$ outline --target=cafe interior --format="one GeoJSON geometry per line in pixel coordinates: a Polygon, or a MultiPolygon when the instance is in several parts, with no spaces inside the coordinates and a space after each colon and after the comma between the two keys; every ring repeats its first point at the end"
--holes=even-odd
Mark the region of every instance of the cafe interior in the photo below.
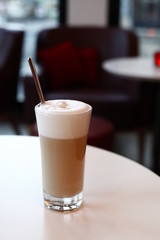
{"type": "MultiPolygon", "coordinates": [[[[42,0],[36,1],[14,0],[10,1],[0,0],[0,79],[1,83],[0,92],[0,104],[1,108],[0,129],[0,135],[23,135],[38,136],[34,110],[34,106],[40,101],[31,71],[27,60],[31,55],[35,65],[45,99],[75,99],[89,103],[93,109],[87,144],[117,153],[140,163],[159,174],[159,162],[154,163],[153,147],[156,116],[156,110],[155,103],[158,84],[150,81],[140,80],[141,77],[125,76],[107,71],[104,66],[104,62],[120,58],[149,58],[155,61],[155,53],[160,52],[160,1],[128,0],[87,0],[83,1],[75,0],[42,0]]],[[[160,141],[156,141],[160,149],[160,141]]]]}

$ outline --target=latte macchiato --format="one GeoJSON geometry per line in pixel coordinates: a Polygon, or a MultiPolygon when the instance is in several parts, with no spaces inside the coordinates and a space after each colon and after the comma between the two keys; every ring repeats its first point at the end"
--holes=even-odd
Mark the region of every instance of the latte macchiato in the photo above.
{"type": "Polygon", "coordinates": [[[41,148],[42,168],[43,183],[44,197],[46,206],[57,210],[69,210],[78,208],[82,201],[82,196],[84,176],[84,172],[85,156],[87,137],[92,107],[91,106],[83,102],[72,100],[50,100],[52,101],[47,101],[43,104],[38,104],[35,108],[37,122],[41,148]]]}

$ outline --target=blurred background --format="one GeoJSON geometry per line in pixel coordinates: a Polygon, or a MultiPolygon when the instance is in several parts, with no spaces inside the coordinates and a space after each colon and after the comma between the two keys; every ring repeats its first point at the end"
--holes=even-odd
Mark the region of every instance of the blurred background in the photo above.
{"type": "MultiPolygon", "coordinates": [[[[143,56],[148,56],[152,55],[159,49],[160,31],[160,0],[118,0],[113,1],[109,0],[102,0],[98,2],[95,0],[88,0],[84,1],[74,0],[6,0],[0,0],[0,26],[16,29],[21,29],[25,30],[25,35],[21,67],[21,73],[24,69],[23,68],[26,64],[26,58],[30,55],[34,57],[37,32],[48,27],[57,27],[63,25],[69,26],[74,25],[87,25],[110,26],[117,26],[126,29],[132,29],[137,35],[139,39],[139,46],[140,44],[139,53],[143,56]]],[[[18,100],[23,102],[24,98],[22,91],[18,93],[18,100]]]]}
{"type": "MultiPolygon", "coordinates": [[[[118,27],[126,29],[130,29],[135,32],[139,40],[139,56],[152,56],[156,51],[160,50],[160,0],[99,0],[101,1],[93,0],[0,0],[0,27],[5,27],[9,29],[23,30],[25,35],[24,36],[22,56],[19,72],[19,76],[17,92],[17,111],[19,114],[21,121],[19,122],[20,134],[25,135],[29,135],[29,126],[25,124],[23,117],[23,108],[25,99],[23,79],[27,71],[30,71],[27,64],[27,59],[29,55],[35,58],[36,41],[38,32],[43,29],[50,27],[69,26],[79,25],[94,26],[101,26],[105,27],[112,26],[118,27]]],[[[137,136],[133,133],[118,133],[117,131],[114,142],[114,151],[137,161],[138,157],[138,151],[137,136]]],[[[146,166],[150,167],[151,163],[152,137],[152,132],[148,131],[145,146],[145,156],[146,166]]],[[[0,121],[0,134],[16,134],[10,125],[10,121],[0,121]]]]}

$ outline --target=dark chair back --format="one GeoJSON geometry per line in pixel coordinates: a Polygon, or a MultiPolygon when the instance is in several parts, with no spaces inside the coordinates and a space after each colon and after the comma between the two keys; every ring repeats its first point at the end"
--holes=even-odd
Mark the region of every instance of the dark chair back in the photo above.
{"type": "Polygon", "coordinates": [[[12,111],[15,106],[16,102],[17,88],[20,66],[22,50],[23,36],[24,35],[23,31],[17,31],[9,29],[0,28],[0,114],[4,112],[12,111]]]}
{"type": "Polygon", "coordinates": [[[97,50],[99,55],[100,63],[104,60],[117,57],[130,56],[136,56],[138,53],[138,45],[137,36],[131,31],[118,28],[91,27],[63,27],[55,29],[49,29],[43,30],[39,33],[38,38],[38,43],[37,49],[44,49],[53,46],[55,46],[66,41],[71,41],[75,46],[80,47],[95,47],[97,50]]]}
{"type": "MultiPolygon", "coordinates": [[[[118,90],[122,88],[123,89],[133,89],[133,86],[130,86],[130,83],[124,80],[124,85],[122,81],[118,81],[117,78],[109,75],[103,70],[101,66],[103,61],[108,59],[121,57],[134,56],[138,56],[138,39],[136,35],[135,35],[133,31],[112,27],[96,27],[62,27],[55,29],[49,29],[43,30],[39,33],[37,41],[37,51],[51,47],[57,46],[57,45],[67,41],[71,41],[76,47],[93,47],[97,49],[99,60],[99,73],[102,84],[108,85],[109,88],[112,87],[115,89],[116,85],[118,90]]],[[[131,85],[137,86],[139,84],[131,82],[131,85]]],[[[37,56],[37,62],[39,62],[38,55],[37,56]]]]}

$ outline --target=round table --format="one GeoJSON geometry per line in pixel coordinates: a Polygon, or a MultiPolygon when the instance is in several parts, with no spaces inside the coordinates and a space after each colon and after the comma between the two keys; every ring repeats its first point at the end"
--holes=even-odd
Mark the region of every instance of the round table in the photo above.
{"type": "Polygon", "coordinates": [[[137,57],[123,57],[125,58],[112,59],[104,61],[102,65],[103,69],[111,74],[115,74],[114,75],[126,77],[126,79],[148,83],[152,83],[156,84],[155,92],[156,96],[155,107],[155,119],[153,131],[154,132],[153,141],[153,171],[157,173],[158,174],[160,174],[160,67],[156,67],[154,63],[154,59],[150,57],[151,58],[137,57]]]}
{"type": "Polygon", "coordinates": [[[107,60],[103,62],[102,66],[104,70],[110,73],[128,78],[129,76],[130,80],[132,77],[134,80],[141,81],[156,82],[160,82],[160,68],[156,67],[154,63],[154,59],[153,58],[135,57],[125,57],[123,58],[113,59],[107,60]]]}
{"type": "Polygon", "coordinates": [[[21,239],[25,240],[31,239],[46,240],[55,239],[59,240],[64,239],[68,240],[77,239],[102,239],[123,240],[127,239],[155,240],[159,240],[160,234],[160,178],[155,174],[146,168],[128,159],[110,152],[95,147],[87,146],[85,175],[84,198],[83,206],[79,210],[65,213],[46,209],[43,205],[41,174],[40,145],[38,137],[10,136],[0,136],[1,155],[0,158],[0,190],[1,194],[0,203],[0,239],[6,240],[13,239],[19,240],[21,239]]]}

